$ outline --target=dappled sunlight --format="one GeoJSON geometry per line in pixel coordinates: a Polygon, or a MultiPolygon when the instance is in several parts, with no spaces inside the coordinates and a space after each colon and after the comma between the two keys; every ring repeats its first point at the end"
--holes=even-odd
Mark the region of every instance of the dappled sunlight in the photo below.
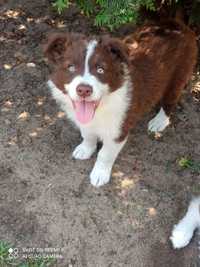
{"type": "Polygon", "coordinates": [[[33,137],[37,137],[38,135],[39,134],[35,131],[28,134],[30,135],[28,136],[33,137]]]}
{"type": "Polygon", "coordinates": [[[38,97],[37,104],[38,106],[42,106],[44,103],[46,99],[46,97],[38,97]]]}
{"type": "Polygon", "coordinates": [[[8,100],[3,103],[3,107],[1,108],[1,112],[9,112],[10,110],[13,106],[13,102],[9,100],[8,100]]]}
{"type": "Polygon", "coordinates": [[[3,66],[5,70],[9,70],[12,69],[12,65],[10,64],[4,64],[3,66]]]}
{"type": "Polygon", "coordinates": [[[50,116],[46,114],[45,116],[44,114],[44,120],[47,121],[52,122],[53,121],[50,116]]]}
{"type": "Polygon", "coordinates": [[[19,24],[18,30],[26,30],[27,28],[25,25],[21,24],[20,26],[19,24]]]}
{"type": "Polygon", "coordinates": [[[44,129],[41,127],[37,127],[36,130],[38,132],[40,132],[44,129]]]}
{"type": "Polygon", "coordinates": [[[121,188],[124,189],[128,189],[133,188],[135,184],[133,180],[129,178],[126,178],[122,180],[121,183],[121,188]]]}
{"type": "Polygon", "coordinates": [[[194,101],[196,102],[200,102],[200,72],[197,72],[197,73],[193,80],[193,84],[191,92],[192,92],[194,101]]]}
{"type": "MultiPolygon", "coordinates": [[[[21,136],[20,138],[22,142],[22,143],[26,143],[28,139],[25,137],[28,137],[34,139],[40,137],[48,127],[56,123],[57,120],[61,119],[65,116],[65,112],[58,112],[52,117],[46,114],[45,115],[39,114],[38,114],[31,116],[30,112],[24,111],[23,111],[16,118],[18,123],[22,125],[22,124],[26,123],[26,128],[23,129],[29,129],[23,131],[23,137],[21,136]],[[33,118],[33,121],[35,121],[34,118],[39,118],[38,123],[36,121],[36,124],[41,124],[41,126],[33,127],[31,118],[33,118]]],[[[15,134],[15,135],[8,138],[7,144],[11,146],[17,145],[19,143],[19,139],[18,135],[15,134]]],[[[13,106],[13,102],[9,100],[5,101],[3,106],[4,112],[8,112],[13,106]]],[[[38,97],[37,100],[37,105],[40,105],[39,106],[43,105],[45,100],[46,100],[46,97],[38,97]]],[[[8,119],[8,124],[10,124],[10,122],[8,119]]],[[[16,132],[16,129],[13,131],[16,132]]],[[[6,119],[5,122],[6,124],[6,119]]]]}
{"type": "Polygon", "coordinates": [[[61,118],[65,117],[65,113],[60,111],[60,112],[57,113],[57,118],[61,118]]]}
{"type": "MultiPolygon", "coordinates": [[[[48,115],[46,114],[43,116],[43,118],[45,121],[46,122],[44,126],[43,124],[43,127],[37,127],[33,129],[32,130],[28,135],[33,138],[39,137],[40,133],[41,135],[43,131],[48,128],[48,126],[55,124],[58,119],[62,119],[65,115],[65,113],[63,112],[58,112],[58,114],[57,112],[53,118],[52,118],[48,115]]],[[[44,96],[43,98],[39,98],[38,101],[42,101],[39,103],[42,105],[44,100],[46,99],[44,96]]],[[[42,116],[39,114],[38,114],[34,117],[39,117],[41,118],[42,116]]]]}
{"type": "Polygon", "coordinates": [[[64,21],[59,21],[56,23],[56,27],[59,28],[65,28],[66,27],[66,23],[65,25],[64,21]]]}
{"type": "MultiPolygon", "coordinates": [[[[26,125],[24,129],[23,134],[26,140],[25,135],[34,138],[41,136],[42,133],[50,126],[56,123],[56,121],[64,118],[65,117],[65,113],[61,111],[58,112],[51,116],[48,114],[36,113],[38,114],[31,114],[27,111],[24,110],[23,112],[17,114],[15,119],[19,126],[24,127],[21,125],[25,124],[26,125]]],[[[3,104],[1,110],[1,112],[10,112],[14,107],[14,102],[10,100],[6,100],[3,104]]],[[[44,96],[37,96],[35,100],[35,105],[38,107],[43,107],[48,97],[44,96]]],[[[16,145],[18,138],[17,136],[13,136],[9,138],[8,143],[10,145],[16,145]]],[[[8,125],[10,124],[10,120],[5,119],[4,122],[8,125]]]]}
{"type": "Polygon", "coordinates": [[[18,120],[25,121],[30,117],[30,114],[27,112],[25,111],[21,113],[17,118],[18,120]]]}
{"type": "Polygon", "coordinates": [[[12,146],[17,144],[17,137],[15,136],[11,138],[10,139],[8,142],[8,144],[12,146]]]}
{"type": "Polygon", "coordinates": [[[3,105],[8,108],[11,108],[13,106],[13,102],[9,100],[5,101],[3,105]]]}
{"type": "Polygon", "coordinates": [[[119,171],[115,171],[117,172],[113,172],[112,175],[114,178],[120,178],[124,176],[124,173],[119,171]]]}
{"type": "Polygon", "coordinates": [[[152,217],[156,216],[157,214],[157,212],[155,208],[151,207],[148,209],[148,214],[152,217]]]}
{"type": "Polygon", "coordinates": [[[18,10],[6,10],[8,11],[4,12],[4,16],[8,18],[10,18],[17,19],[20,15],[21,12],[18,10]]]}
{"type": "Polygon", "coordinates": [[[119,171],[115,171],[115,169],[112,174],[113,180],[114,180],[115,188],[117,191],[119,196],[125,199],[131,190],[135,190],[135,188],[137,184],[140,179],[141,178],[139,174],[134,174],[130,176],[129,176],[123,172],[118,170],[119,171]]]}
{"type": "Polygon", "coordinates": [[[32,62],[30,62],[25,65],[28,67],[32,67],[32,68],[36,67],[36,64],[32,62]]]}

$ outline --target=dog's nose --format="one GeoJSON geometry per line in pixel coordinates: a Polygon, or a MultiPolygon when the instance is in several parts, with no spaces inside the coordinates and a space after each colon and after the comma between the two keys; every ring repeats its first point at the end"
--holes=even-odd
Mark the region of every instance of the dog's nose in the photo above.
{"type": "Polygon", "coordinates": [[[88,97],[92,94],[93,90],[91,86],[90,85],[86,85],[82,84],[78,86],[77,87],[76,89],[78,96],[83,97],[83,98],[88,97]]]}

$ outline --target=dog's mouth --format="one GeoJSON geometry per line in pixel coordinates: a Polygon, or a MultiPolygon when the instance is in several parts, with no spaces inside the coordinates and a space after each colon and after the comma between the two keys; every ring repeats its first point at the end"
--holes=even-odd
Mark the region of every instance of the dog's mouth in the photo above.
{"type": "Polygon", "coordinates": [[[96,109],[98,106],[100,101],[87,101],[83,99],[83,100],[76,101],[72,101],[76,116],[76,118],[79,122],[83,124],[87,124],[87,123],[91,122],[95,114],[96,109]]]}

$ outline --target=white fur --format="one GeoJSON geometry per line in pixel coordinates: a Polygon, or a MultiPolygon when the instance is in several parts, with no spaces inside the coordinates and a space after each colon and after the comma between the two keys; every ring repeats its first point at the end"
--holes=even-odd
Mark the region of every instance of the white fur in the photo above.
{"type": "Polygon", "coordinates": [[[64,86],[70,97],[73,101],[79,100],[79,96],[77,94],[76,90],[77,86],[81,84],[85,84],[89,85],[93,88],[93,92],[91,96],[86,99],[89,101],[93,101],[100,100],[104,95],[108,93],[109,88],[107,84],[104,84],[99,81],[95,76],[90,73],[89,68],[89,60],[90,58],[93,54],[94,53],[97,42],[96,40],[91,40],[93,41],[90,41],[87,47],[87,51],[85,60],[84,69],[84,73],[81,77],[81,75],[76,76],[69,84],[65,84],[64,86]]]}
{"type": "MultiPolygon", "coordinates": [[[[88,136],[83,137],[83,140],[82,143],[77,146],[73,152],[73,154],[72,154],[75,159],[81,159],[79,160],[89,159],[95,151],[96,150],[97,142],[97,137],[88,135],[88,136]]],[[[81,135],[83,136],[83,134],[81,135]]]]}
{"type": "Polygon", "coordinates": [[[94,167],[90,175],[90,180],[93,185],[98,187],[107,183],[110,179],[112,167],[117,156],[124,145],[125,141],[118,143],[114,141],[120,134],[121,127],[130,103],[130,91],[132,86],[128,71],[124,65],[125,75],[125,80],[122,86],[114,92],[109,93],[109,86],[100,82],[98,79],[89,72],[88,62],[95,50],[97,43],[96,41],[90,41],[87,48],[87,52],[85,62],[85,68],[83,76],[78,76],[74,78],[70,84],[66,84],[65,88],[69,96],[66,95],[59,90],[51,80],[48,84],[52,92],[53,97],[55,98],[70,119],[77,125],[81,132],[84,141],[78,146],[76,148],[73,153],[73,157],[77,159],[88,159],[93,154],[96,149],[97,139],[101,140],[103,144],[102,148],[99,153],[94,167]],[[76,87],[82,83],[90,84],[93,88],[93,93],[89,100],[100,100],[100,103],[96,110],[94,117],[88,124],[80,124],[80,122],[76,120],[75,113],[70,99],[77,100],[76,87]]]}
{"type": "Polygon", "coordinates": [[[163,108],[161,108],[157,115],[149,122],[148,126],[148,130],[151,132],[157,133],[161,132],[170,124],[170,120],[169,118],[166,114],[163,108]]]}
{"type": "Polygon", "coordinates": [[[174,226],[170,239],[174,248],[179,249],[184,247],[189,244],[189,243],[192,238],[195,229],[200,228],[200,197],[193,200],[192,200],[187,211],[186,215],[180,220],[178,224],[174,226]]]}
{"type": "Polygon", "coordinates": [[[109,140],[104,140],[103,146],[99,153],[98,154],[97,160],[90,175],[90,180],[91,184],[97,187],[101,186],[109,182],[113,165],[119,153],[123,147],[126,142],[126,140],[120,143],[116,143],[115,141],[109,140]]]}

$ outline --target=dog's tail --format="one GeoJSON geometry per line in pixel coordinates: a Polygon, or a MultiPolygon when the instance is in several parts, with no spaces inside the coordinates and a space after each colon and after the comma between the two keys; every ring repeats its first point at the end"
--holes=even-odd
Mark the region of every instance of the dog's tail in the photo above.
{"type": "Polygon", "coordinates": [[[171,243],[172,241],[173,248],[178,249],[182,248],[189,244],[190,240],[191,240],[194,233],[195,229],[200,227],[200,197],[199,197],[192,200],[184,217],[180,220],[178,224],[174,226],[171,237],[170,236],[171,243]]]}

